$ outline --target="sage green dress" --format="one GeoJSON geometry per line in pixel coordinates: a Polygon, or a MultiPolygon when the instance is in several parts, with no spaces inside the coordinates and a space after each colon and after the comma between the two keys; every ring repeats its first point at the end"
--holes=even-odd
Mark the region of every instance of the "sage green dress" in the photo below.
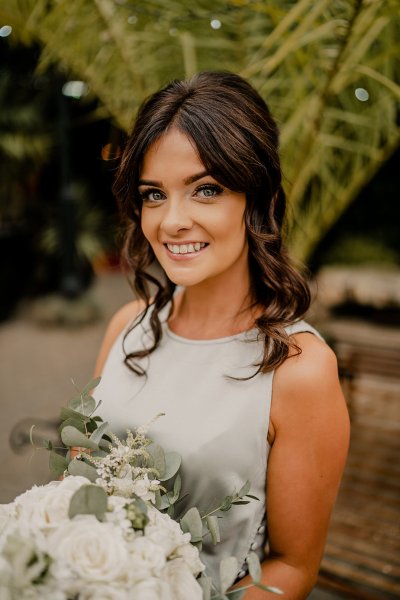
{"type": "MultiPolygon", "coordinates": [[[[247,479],[251,482],[251,494],[260,498],[246,505],[234,506],[220,520],[221,542],[215,546],[206,537],[201,558],[206,564],[208,574],[218,581],[218,566],[223,556],[236,556],[241,566],[237,577],[245,576],[245,559],[250,550],[256,551],[262,561],[265,556],[265,545],[267,541],[265,506],[265,490],[268,455],[270,449],[267,439],[272,390],[273,373],[260,374],[247,381],[232,380],[229,376],[242,378],[254,374],[263,349],[263,341],[257,339],[257,329],[224,338],[208,340],[192,340],[181,337],[168,329],[167,318],[170,306],[166,306],[160,316],[163,322],[163,337],[157,350],[140,362],[147,372],[147,377],[139,377],[125,366],[122,344],[124,332],[116,339],[105,365],[101,382],[96,391],[96,398],[103,400],[99,412],[114,433],[123,435],[127,429],[146,424],[161,412],[166,414],[154,422],[147,434],[167,451],[176,451],[182,455],[182,493],[189,493],[180,506],[180,514],[195,505],[202,512],[211,510],[227,495],[239,490],[247,479]]],[[[124,343],[126,350],[133,351],[149,344],[149,313],[143,323],[131,331],[124,343]]],[[[320,336],[306,321],[298,321],[286,329],[288,333],[310,332],[320,336]]]]}

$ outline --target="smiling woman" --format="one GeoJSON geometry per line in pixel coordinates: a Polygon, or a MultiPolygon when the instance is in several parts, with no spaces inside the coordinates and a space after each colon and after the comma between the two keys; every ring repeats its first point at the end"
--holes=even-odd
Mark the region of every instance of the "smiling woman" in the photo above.
{"type": "Polygon", "coordinates": [[[244,217],[246,198],[244,193],[235,192],[223,187],[205,171],[199,156],[187,136],[174,127],[150,148],[144,158],[139,189],[143,204],[141,219],[141,227],[167,277],[177,285],[193,286],[222,275],[228,283],[248,276],[246,231],[244,217]]]}
{"type": "MultiPolygon", "coordinates": [[[[230,494],[250,478],[253,493],[260,499],[227,514],[221,525],[221,542],[216,546],[204,539],[203,558],[210,575],[217,579],[220,559],[233,554],[242,566],[236,575],[246,585],[247,555],[255,550],[263,562],[262,581],[284,590],[286,600],[306,599],[316,579],[331,512],[340,480],[348,445],[348,415],[340,388],[334,355],[316,331],[302,319],[311,299],[305,279],[293,268],[283,246],[281,236],[285,207],[278,150],[278,131],[267,107],[256,91],[236,74],[201,73],[189,81],[174,81],[143,103],[123,155],[114,188],[126,221],[125,260],[134,277],[134,287],[140,299],[122,308],[111,321],[100,352],[96,372],[103,375],[97,394],[102,401],[101,413],[115,432],[149,421],[161,411],[167,415],[155,422],[149,435],[166,449],[174,449],[183,456],[183,489],[190,494],[180,505],[182,513],[195,504],[206,513],[216,499],[230,494]],[[165,281],[158,281],[147,269],[156,257],[165,274],[165,281]],[[153,298],[150,294],[149,282],[157,286],[153,298]]],[[[244,600],[256,600],[270,595],[251,588],[244,600]]]]}

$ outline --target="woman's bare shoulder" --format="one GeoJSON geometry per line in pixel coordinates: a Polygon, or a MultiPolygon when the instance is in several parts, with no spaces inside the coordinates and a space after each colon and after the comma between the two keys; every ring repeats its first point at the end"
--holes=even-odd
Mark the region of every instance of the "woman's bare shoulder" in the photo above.
{"type": "Polygon", "coordinates": [[[143,300],[136,300],[126,304],[122,307],[114,314],[109,323],[104,336],[100,349],[96,363],[95,372],[95,376],[101,375],[105,363],[109,353],[115,341],[122,332],[136,317],[145,307],[143,300]]]}
{"type": "Polygon", "coordinates": [[[290,423],[295,428],[310,424],[310,418],[321,427],[327,426],[332,419],[339,423],[347,420],[347,411],[338,376],[337,359],[332,349],[324,342],[313,334],[304,332],[294,336],[294,340],[301,352],[297,354],[293,354],[275,371],[273,385],[273,401],[271,407],[271,422],[274,432],[281,427],[287,428],[290,423]]]}

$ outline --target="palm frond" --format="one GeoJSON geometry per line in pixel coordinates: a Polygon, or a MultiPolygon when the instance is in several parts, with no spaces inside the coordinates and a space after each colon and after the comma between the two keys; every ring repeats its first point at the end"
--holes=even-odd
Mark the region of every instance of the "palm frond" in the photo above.
{"type": "Polygon", "coordinates": [[[383,163],[400,144],[399,97],[400,17],[395,0],[274,0],[267,3],[256,0],[197,0],[185,8],[176,0],[151,0],[133,3],[112,0],[2,0],[0,17],[11,24],[23,41],[38,40],[43,48],[41,63],[42,69],[51,62],[86,81],[112,117],[125,129],[129,129],[137,107],[144,97],[171,79],[207,69],[231,69],[250,79],[266,100],[281,126],[281,140],[285,185],[293,218],[290,224],[288,242],[294,254],[303,261],[308,259],[320,241],[383,163]],[[212,19],[219,20],[221,27],[214,30],[210,25],[212,19]],[[360,90],[368,100],[360,101],[354,93],[360,90]]]}

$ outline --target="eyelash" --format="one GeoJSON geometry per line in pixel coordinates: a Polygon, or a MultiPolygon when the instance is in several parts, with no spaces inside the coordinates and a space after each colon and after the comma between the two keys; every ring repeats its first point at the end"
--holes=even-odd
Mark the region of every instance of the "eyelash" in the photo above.
{"type": "MultiPolygon", "coordinates": [[[[214,193],[210,196],[199,196],[203,199],[206,200],[214,198],[223,192],[223,188],[217,184],[202,184],[195,190],[195,194],[204,190],[212,190],[214,193]]],[[[162,198],[157,200],[153,200],[149,198],[150,194],[154,194],[155,193],[163,195],[165,194],[158,189],[154,188],[149,188],[142,192],[139,192],[142,202],[158,203],[162,201],[162,198]]]]}

